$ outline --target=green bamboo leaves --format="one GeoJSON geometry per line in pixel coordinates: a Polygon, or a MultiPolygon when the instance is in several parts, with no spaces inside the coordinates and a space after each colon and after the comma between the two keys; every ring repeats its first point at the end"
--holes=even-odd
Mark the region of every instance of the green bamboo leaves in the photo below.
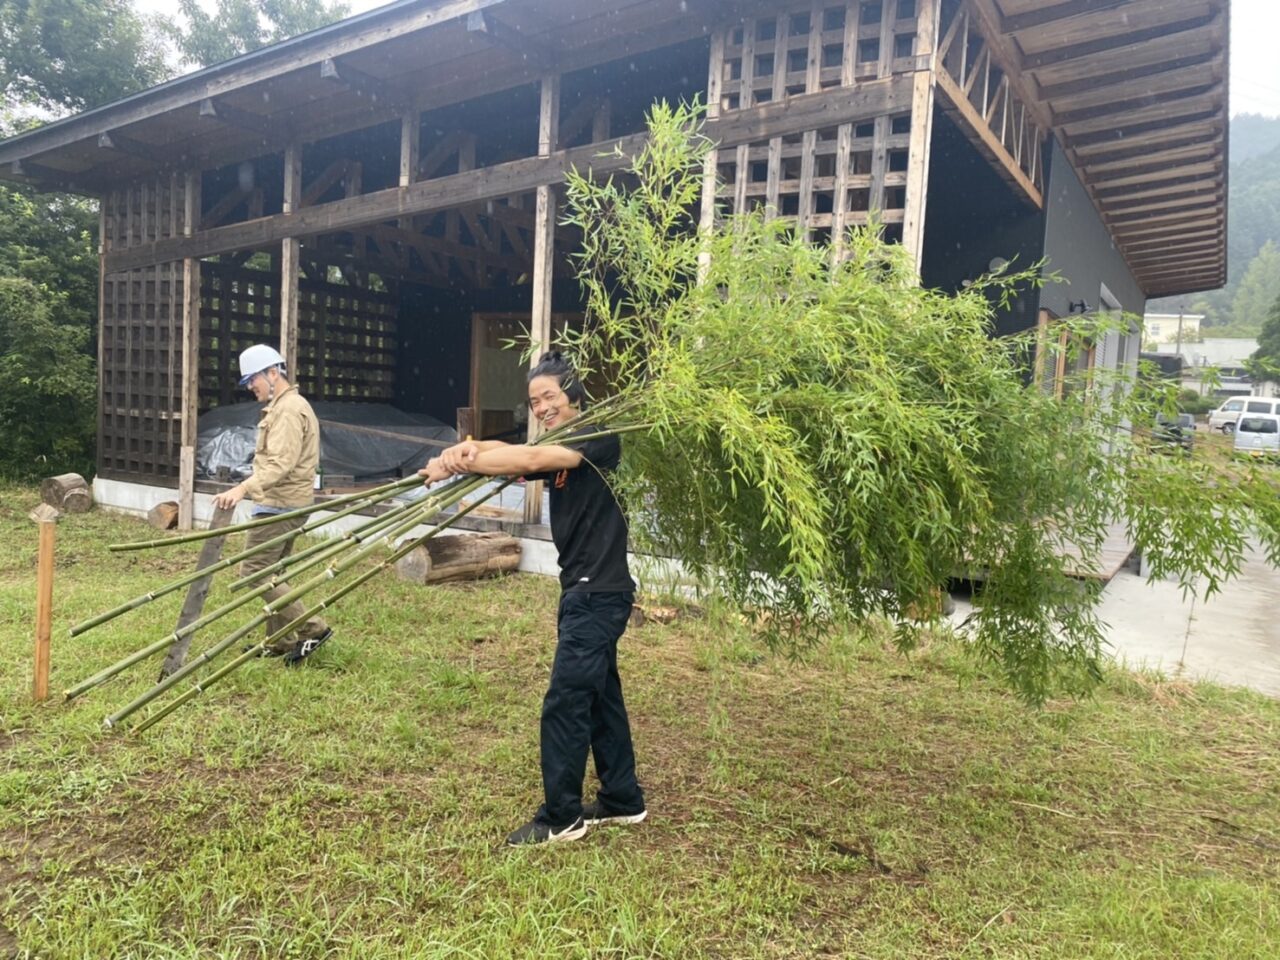
{"type": "Polygon", "coordinates": [[[1104,635],[1094,613],[1095,587],[1070,577],[1063,553],[1096,559],[1110,524],[1120,520],[1159,567],[1210,589],[1237,564],[1249,536],[1262,536],[1274,556],[1280,539],[1275,481],[1254,468],[1172,459],[1151,448],[1141,429],[1167,401],[1168,391],[1125,372],[1105,373],[1082,363],[1088,347],[1130,331],[1127,317],[1073,317],[1040,347],[1049,370],[1064,353],[1059,391],[1033,384],[1034,335],[995,339],[992,308],[1042,281],[1036,269],[987,278],[954,297],[922,288],[906,252],[867,229],[843,237],[844,259],[797,236],[793,223],[752,213],[728,218],[711,230],[698,230],[696,207],[708,145],[698,132],[698,109],[659,105],[652,110],[649,143],[626,176],[602,183],[577,175],[568,182],[569,221],[584,232],[580,275],[590,304],[586,330],[564,340],[584,364],[636,403],[633,415],[655,427],[629,441],[620,488],[631,506],[633,546],[678,559],[697,576],[793,635],[878,612],[903,622],[927,617],[937,590],[953,576],[981,578],[970,647],[1028,701],[1088,690],[1099,678],[1104,635]]]}

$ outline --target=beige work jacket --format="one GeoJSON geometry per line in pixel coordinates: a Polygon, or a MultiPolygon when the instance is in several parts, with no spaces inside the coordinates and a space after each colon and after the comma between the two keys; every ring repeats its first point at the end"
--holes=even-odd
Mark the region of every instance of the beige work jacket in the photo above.
{"type": "Polygon", "coordinates": [[[319,462],[319,428],[317,419],[308,401],[299,394],[295,386],[291,384],[269,401],[261,412],[252,474],[244,483],[246,495],[260,505],[289,508],[311,505],[314,498],[314,482],[319,462]]]}

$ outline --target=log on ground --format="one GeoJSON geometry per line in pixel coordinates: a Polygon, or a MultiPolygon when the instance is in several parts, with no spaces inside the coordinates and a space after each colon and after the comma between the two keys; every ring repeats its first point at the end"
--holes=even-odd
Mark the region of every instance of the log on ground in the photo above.
{"type": "Polygon", "coordinates": [[[92,507],[92,495],[84,478],[75,472],[47,478],[41,482],[40,493],[43,502],[66,513],[85,513],[92,507]]]}
{"type": "Polygon", "coordinates": [[[152,507],[147,514],[147,519],[149,524],[159,530],[168,530],[176,528],[179,516],[179,504],[174,501],[163,501],[152,507]]]}
{"type": "Polygon", "coordinates": [[[435,583],[447,581],[479,579],[517,571],[520,558],[520,541],[504,533],[483,533],[443,536],[434,538],[417,547],[396,563],[397,572],[402,578],[419,583],[435,583]]]}

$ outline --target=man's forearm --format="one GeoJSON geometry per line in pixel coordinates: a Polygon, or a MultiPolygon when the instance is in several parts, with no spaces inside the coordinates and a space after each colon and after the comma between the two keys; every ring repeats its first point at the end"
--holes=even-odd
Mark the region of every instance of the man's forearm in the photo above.
{"type": "Polygon", "coordinates": [[[471,472],[492,476],[518,476],[576,467],[581,460],[581,454],[574,450],[558,445],[537,446],[500,444],[496,447],[480,451],[469,466],[471,472]]]}

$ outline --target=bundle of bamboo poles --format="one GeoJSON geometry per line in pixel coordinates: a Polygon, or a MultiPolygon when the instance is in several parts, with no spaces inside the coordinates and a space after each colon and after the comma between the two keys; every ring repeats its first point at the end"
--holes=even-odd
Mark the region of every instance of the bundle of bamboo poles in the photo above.
{"type": "MultiPolygon", "coordinates": [[[[78,697],[206,627],[237,613],[289,579],[308,572],[313,574],[281,597],[263,604],[257,612],[184,665],[104,719],[104,727],[113,728],[207,666],[292,603],[314,597],[321,588],[353,572],[373,556],[384,541],[392,544],[418,526],[429,525],[430,530],[391,549],[389,553],[307,607],[298,617],[214,671],[193,681],[189,688],[133,725],[133,733],[147,729],[251,660],[258,658],[270,644],[288,635],[309,618],[331,607],[432,537],[438,535],[512,483],[514,478],[503,480],[486,493],[478,492],[494,478],[475,475],[461,477],[420,500],[396,504],[338,537],[315,543],[229,586],[233,593],[245,592],[189,624],[176,629],[65,691],[66,700],[78,697]],[[440,515],[468,497],[475,498],[444,517],[440,515]]],[[[140,542],[112,545],[109,549],[116,552],[175,546],[278,523],[284,519],[328,510],[327,515],[309,521],[299,530],[286,533],[199,569],[71,627],[70,636],[78,636],[204,578],[223,571],[290,538],[315,531],[342,518],[386,504],[422,482],[415,476],[290,512],[230,526],[140,542]]],[[[553,444],[572,434],[575,441],[643,429],[643,425],[612,422],[614,417],[624,417],[631,404],[621,398],[603,403],[535,440],[535,444],[553,444]]]]}

